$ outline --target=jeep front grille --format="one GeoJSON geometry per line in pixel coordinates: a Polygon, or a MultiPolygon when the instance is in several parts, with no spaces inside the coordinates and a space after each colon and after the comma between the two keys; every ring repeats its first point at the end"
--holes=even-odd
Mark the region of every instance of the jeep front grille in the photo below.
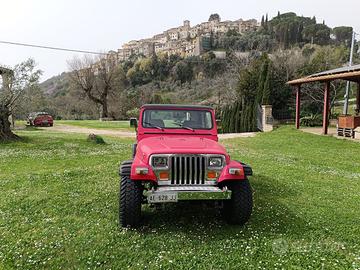
{"type": "Polygon", "coordinates": [[[206,176],[206,157],[201,155],[176,155],[170,157],[171,179],[171,185],[204,185],[206,176]]]}

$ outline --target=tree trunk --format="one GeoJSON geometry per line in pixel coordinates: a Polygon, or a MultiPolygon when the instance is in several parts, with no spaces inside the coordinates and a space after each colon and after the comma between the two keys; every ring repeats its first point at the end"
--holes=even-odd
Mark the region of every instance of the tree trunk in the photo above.
{"type": "Polygon", "coordinates": [[[12,132],[11,129],[9,120],[10,112],[8,108],[0,105],[0,141],[5,141],[12,140],[20,138],[12,132]]]}
{"type": "Polygon", "coordinates": [[[108,118],[108,107],[106,99],[101,105],[101,118],[108,118]]]}

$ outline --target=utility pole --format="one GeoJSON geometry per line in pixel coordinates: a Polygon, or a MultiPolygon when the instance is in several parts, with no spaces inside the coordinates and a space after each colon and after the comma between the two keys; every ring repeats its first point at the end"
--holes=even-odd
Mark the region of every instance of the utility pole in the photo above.
{"type": "MultiPolygon", "coordinates": [[[[346,92],[344,98],[345,98],[344,101],[343,114],[346,115],[348,114],[348,107],[349,97],[350,85],[350,81],[347,81],[346,90],[346,92]]],[[[352,39],[351,44],[350,55],[349,66],[352,66],[353,58],[353,54],[355,38],[355,33],[353,30],[352,35],[352,39]]]]}

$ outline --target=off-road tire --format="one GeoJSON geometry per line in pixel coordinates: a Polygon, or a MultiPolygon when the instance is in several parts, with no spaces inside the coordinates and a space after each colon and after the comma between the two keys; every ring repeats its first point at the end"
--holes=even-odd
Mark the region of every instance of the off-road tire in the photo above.
{"type": "Polygon", "coordinates": [[[141,213],[142,191],[142,187],[140,183],[136,181],[131,181],[130,176],[132,161],[129,161],[125,161],[121,164],[119,174],[120,172],[120,181],[119,204],[119,222],[122,227],[135,227],[139,226],[141,219],[141,213]]]}
{"type": "Polygon", "coordinates": [[[252,189],[248,179],[245,180],[235,181],[228,184],[227,186],[232,192],[231,199],[224,202],[224,207],[222,210],[222,214],[226,221],[231,224],[244,225],[249,219],[251,215],[253,206],[252,189]]]}

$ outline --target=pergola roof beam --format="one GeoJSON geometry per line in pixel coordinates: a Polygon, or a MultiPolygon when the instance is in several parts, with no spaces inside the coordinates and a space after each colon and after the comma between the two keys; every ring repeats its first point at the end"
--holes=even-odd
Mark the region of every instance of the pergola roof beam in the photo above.
{"type": "Polygon", "coordinates": [[[323,82],[335,80],[339,79],[356,82],[360,82],[360,69],[359,71],[345,72],[336,74],[326,75],[317,76],[315,77],[309,76],[297,79],[287,82],[287,84],[292,85],[296,85],[305,83],[316,82],[323,82]]]}

